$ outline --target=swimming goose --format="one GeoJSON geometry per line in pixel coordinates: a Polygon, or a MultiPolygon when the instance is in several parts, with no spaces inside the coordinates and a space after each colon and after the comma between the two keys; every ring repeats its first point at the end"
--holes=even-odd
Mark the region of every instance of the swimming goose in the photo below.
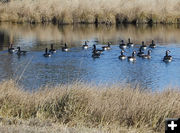
{"type": "Polygon", "coordinates": [[[132,47],[135,45],[130,41],[130,37],[128,40],[127,46],[132,47]]]}
{"type": "Polygon", "coordinates": [[[66,42],[63,48],[62,46],[62,51],[66,52],[69,51],[69,47],[68,49],[66,42]]]}
{"type": "Polygon", "coordinates": [[[53,46],[53,44],[51,44],[51,49],[48,51],[51,53],[56,53],[56,51],[53,46]]]}
{"type": "Polygon", "coordinates": [[[24,55],[28,52],[26,51],[22,51],[20,47],[17,47],[18,51],[17,50],[17,55],[21,56],[19,55],[24,55]]]}
{"type": "Polygon", "coordinates": [[[150,59],[151,57],[151,55],[150,55],[152,51],[150,50],[148,50],[148,54],[147,55],[143,55],[142,58],[146,59],[150,59]]]}
{"type": "Polygon", "coordinates": [[[123,60],[127,58],[126,57],[124,54],[124,50],[122,50],[121,52],[121,56],[120,54],[119,59],[123,60]]]}
{"type": "Polygon", "coordinates": [[[45,52],[43,55],[45,57],[50,57],[51,55],[52,54],[48,53],[48,49],[46,47],[45,52]]]}
{"type": "Polygon", "coordinates": [[[128,46],[123,42],[125,41],[121,40],[121,44],[118,46],[122,49],[124,49],[128,46]]]}
{"type": "Polygon", "coordinates": [[[94,50],[93,51],[92,57],[95,58],[99,58],[101,54],[101,53],[94,50]]]}
{"type": "Polygon", "coordinates": [[[107,46],[103,46],[102,49],[105,50],[110,50],[111,49],[110,44],[110,43],[109,41],[107,46]]]}
{"type": "Polygon", "coordinates": [[[84,49],[87,49],[88,48],[87,41],[85,41],[85,44],[83,46],[84,49]]]}
{"type": "Polygon", "coordinates": [[[138,51],[137,56],[141,57],[144,56],[144,51],[143,53],[141,46],[139,49],[139,53],[138,51]]]}
{"type": "Polygon", "coordinates": [[[154,40],[152,40],[152,43],[148,46],[151,48],[155,48],[156,47],[156,43],[155,45],[154,40]]]}
{"type": "Polygon", "coordinates": [[[14,53],[17,49],[13,48],[11,43],[8,48],[8,52],[10,53],[14,53]]]}
{"type": "Polygon", "coordinates": [[[167,49],[166,54],[163,59],[164,62],[171,62],[172,60],[172,56],[168,54],[171,52],[168,50],[167,49]]]}
{"type": "Polygon", "coordinates": [[[100,53],[100,55],[103,51],[104,50],[97,49],[95,43],[93,46],[93,53],[100,53]]]}
{"type": "Polygon", "coordinates": [[[136,61],[136,56],[135,58],[136,51],[133,51],[132,56],[128,56],[128,60],[132,62],[135,61],[136,61]]]}
{"type": "Polygon", "coordinates": [[[144,44],[144,41],[143,41],[141,46],[142,50],[144,50],[148,47],[144,44]]]}

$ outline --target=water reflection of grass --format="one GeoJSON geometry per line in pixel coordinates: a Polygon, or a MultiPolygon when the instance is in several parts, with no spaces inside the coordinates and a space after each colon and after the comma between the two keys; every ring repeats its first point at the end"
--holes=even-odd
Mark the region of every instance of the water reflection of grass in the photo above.
{"type": "Polygon", "coordinates": [[[131,128],[144,132],[148,130],[158,131],[159,132],[164,130],[164,122],[165,118],[170,117],[168,118],[180,117],[180,94],[178,90],[167,90],[160,92],[148,92],[142,91],[137,88],[131,88],[127,85],[128,86],[121,86],[115,85],[110,87],[102,86],[96,86],[77,82],[73,84],[69,85],[61,85],[53,88],[49,87],[43,88],[36,92],[26,92],[24,91],[12,81],[5,81],[0,83],[0,116],[2,117],[0,121],[1,123],[5,122],[6,123],[5,119],[10,119],[11,124],[16,124],[20,121],[29,121],[34,122],[34,126],[39,124],[36,120],[48,122],[50,121],[51,124],[55,123],[57,124],[59,123],[71,127],[81,126],[93,128],[92,127],[98,128],[101,127],[108,130],[113,132],[116,128],[118,130],[120,127],[131,128]]]}
{"type": "Polygon", "coordinates": [[[21,1],[21,0],[12,1],[8,3],[0,3],[0,21],[20,22],[29,22],[33,23],[38,22],[52,22],[60,24],[73,23],[95,23],[95,22],[108,24],[113,23],[129,22],[144,23],[151,23],[149,22],[158,23],[179,23],[179,10],[180,0],[109,0],[77,0],[35,0],[37,1],[29,0],[25,0],[21,1]]]}
{"type": "Polygon", "coordinates": [[[15,40],[19,40],[16,38],[21,38],[30,42],[30,43],[25,44],[24,42],[23,45],[35,45],[40,44],[45,45],[49,43],[53,43],[56,44],[56,48],[63,46],[62,42],[66,42],[71,46],[79,46],[82,42],[80,41],[85,40],[90,40],[97,37],[101,44],[102,43],[106,43],[111,40],[114,44],[118,44],[120,39],[125,39],[126,42],[129,37],[131,38],[133,42],[137,43],[141,43],[143,40],[149,43],[150,43],[153,38],[155,42],[164,43],[179,43],[180,41],[179,35],[180,33],[178,25],[165,25],[167,26],[161,25],[155,25],[151,27],[144,25],[132,26],[134,25],[124,25],[114,26],[116,25],[110,26],[100,25],[97,27],[93,25],[77,25],[71,26],[73,25],[60,26],[58,27],[54,25],[49,24],[45,25],[39,25],[19,24],[13,24],[1,23],[0,26],[0,31],[4,33],[8,36],[9,36],[10,42],[15,43],[16,43],[15,40]]]}

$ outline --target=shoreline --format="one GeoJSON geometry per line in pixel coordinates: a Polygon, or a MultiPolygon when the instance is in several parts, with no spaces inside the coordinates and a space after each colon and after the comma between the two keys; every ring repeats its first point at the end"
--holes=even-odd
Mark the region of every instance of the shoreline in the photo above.
{"type": "Polygon", "coordinates": [[[83,127],[94,128],[103,127],[100,129],[106,128],[106,127],[110,129],[110,127],[114,126],[118,128],[123,127],[127,129],[145,130],[147,129],[153,132],[160,132],[164,131],[164,122],[165,118],[176,118],[180,117],[180,102],[180,93],[179,89],[169,89],[159,92],[144,91],[137,88],[132,88],[129,86],[124,86],[114,85],[109,87],[103,86],[97,86],[90,84],[86,84],[78,82],[68,85],[59,85],[53,88],[49,87],[42,88],[35,92],[31,92],[25,91],[13,81],[11,80],[9,81],[0,82],[0,117],[4,119],[8,119],[9,118],[23,120],[21,121],[35,119],[42,121],[46,121],[50,120],[52,124],[53,123],[66,125],[69,127],[75,127],[79,125],[83,127]]]}
{"type": "Polygon", "coordinates": [[[150,27],[152,26],[165,25],[163,26],[174,25],[180,25],[180,23],[130,23],[132,22],[124,23],[83,23],[79,22],[75,23],[63,23],[57,24],[59,23],[53,23],[52,21],[42,22],[21,22],[5,21],[1,21],[0,19],[0,25],[1,23],[4,24],[2,23],[6,24],[4,23],[11,24],[20,24],[24,25],[22,24],[37,25],[46,25],[51,24],[57,26],[70,26],[83,25],[87,25],[102,26],[100,25],[104,26],[102,25],[107,26],[116,26],[125,25],[123,26],[130,25],[138,26],[142,25],[146,25],[150,27]]]}
{"type": "MultiPolygon", "coordinates": [[[[43,24],[41,25],[46,24],[51,24],[60,26],[71,25],[97,25],[95,26],[101,25],[105,25],[109,26],[114,25],[147,25],[151,26],[158,25],[178,25],[180,24],[180,20],[178,23],[175,19],[175,21],[167,22],[141,22],[136,21],[124,22],[116,22],[116,21],[112,23],[113,22],[90,22],[92,23],[86,22],[79,22],[65,23],[49,21],[45,21],[41,22],[37,21],[23,21],[15,20],[17,21],[11,20],[7,20],[5,21],[0,19],[0,23],[5,23],[20,24],[43,24]]],[[[174,18],[176,19],[180,19],[180,18],[174,18]]],[[[62,20],[57,20],[60,21],[62,20]]],[[[156,21],[155,19],[154,21],[156,21]]]]}

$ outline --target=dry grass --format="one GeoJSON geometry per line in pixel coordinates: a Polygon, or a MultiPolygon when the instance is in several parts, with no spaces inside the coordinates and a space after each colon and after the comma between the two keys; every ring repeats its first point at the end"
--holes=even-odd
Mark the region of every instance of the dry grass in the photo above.
{"type": "Polygon", "coordinates": [[[8,124],[12,121],[8,119],[7,124],[0,124],[0,132],[3,133],[156,133],[153,131],[148,129],[142,128],[144,129],[134,129],[130,128],[130,129],[118,127],[104,127],[94,128],[79,126],[73,127],[69,127],[65,125],[49,123],[40,122],[36,120],[25,121],[24,123],[22,122],[19,124],[14,124],[10,125],[8,124]],[[36,125],[31,125],[34,124],[36,125]]]}
{"type": "Polygon", "coordinates": [[[97,128],[101,127],[103,128],[107,127],[109,131],[117,129],[121,127],[130,128],[145,130],[162,132],[164,129],[164,122],[165,118],[169,118],[180,117],[180,94],[179,90],[167,90],[160,92],[152,92],[142,91],[138,89],[127,86],[121,86],[115,85],[110,87],[104,86],[98,86],[90,85],[78,82],[71,85],[60,85],[56,87],[52,88],[48,87],[40,90],[36,92],[26,92],[21,89],[15,82],[10,80],[11,81],[5,81],[0,83],[0,116],[3,118],[10,118],[24,120],[37,119],[43,121],[50,121],[53,123],[59,123],[71,127],[75,127],[80,126],[84,127],[97,128]]]}
{"type": "Polygon", "coordinates": [[[40,133],[80,133],[145,133],[143,132],[150,133],[156,133],[153,131],[146,127],[147,128],[137,128],[139,129],[131,128],[124,128],[117,125],[115,126],[107,126],[91,127],[87,127],[80,125],[72,127],[65,125],[57,123],[55,123],[49,120],[43,121],[42,121],[38,119],[20,120],[15,118],[8,118],[10,119],[5,118],[1,118],[0,121],[0,133],[40,133]]]}
{"type": "Polygon", "coordinates": [[[33,23],[38,22],[52,22],[60,24],[71,23],[107,23],[105,24],[116,23],[127,22],[146,23],[150,22],[157,23],[179,23],[180,13],[180,0],[50,0],[13,0],[8,3],[0,3],[0,21],[21,22],[29,22],[33,23]]]}

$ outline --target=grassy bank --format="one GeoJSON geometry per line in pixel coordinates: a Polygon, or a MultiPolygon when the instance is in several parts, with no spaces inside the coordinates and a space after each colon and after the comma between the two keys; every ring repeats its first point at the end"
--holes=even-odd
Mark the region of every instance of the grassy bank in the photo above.
{"type": "Polygon", "coordinates": [[[84,23],[104,23],[108,24],[115,23],[170,23],[180,23],[180,0],[90,0],[50,0],[52,1],[46,0],[12,0],[11,2],[5,3],[0,3],[0,21],[20,22],[18,23],[27,22],[34,23],[38,22],[42,23],[47,22],[51,22],[61,24],[84,23]]]}
{"type": "MultiPolygon", "coordinates": [[[[41,121],[49,121],[52,123],[61,124],[65,125],[69,127],[75,127],[80,126],[92,128],[106,128],[109,130],[113,129],[117,129],[123,127],[127,129],[131,128],[136,129],[153,130],[153,132],[162,132],[164,129],[164,120],[168,117],[172,118],[176,117],[180,117],[180,92],[177,90],[166,90],[162,92],[148,92],[142,91],[136,88],[132,88],[128,86],[121,86],[115,85],[110,87],[100,86],[95,86],[82,83],[75,83],[71,85],[61,85],[53,88],[47,87],[36,92],[26,92],[24,91],[12,81],[6,81],[0,83],[0,116],[1,118],[0,123],[2,124],[3,119],[15,119],[27,121],[33,119],[37,119],[41,121]]],[[[16,123],[16,121],[12,123],[16,123]]]]}

